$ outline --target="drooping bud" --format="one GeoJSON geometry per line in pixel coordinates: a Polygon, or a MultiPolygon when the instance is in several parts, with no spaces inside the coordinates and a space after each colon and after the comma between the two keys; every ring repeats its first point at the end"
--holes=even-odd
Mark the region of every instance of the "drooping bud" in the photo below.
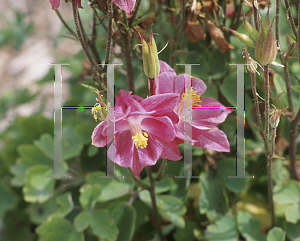
{"type": "Polygon", "coordinates": [[[259,32],[247,21],[243,11],[242,12],[243,18],[243,22],[245,29],[247,32],[249,36],[254,42],[255,43],[256,43],[259,37],[259,32]]]}
{"type": "Polygon", "coordinates": [[[256,46],[254,41],[247,35],[246,34],[238,33],[237,31],[230,29],[226,27],[223,27],[226,29],[230,31],[242,41],[242,42],[251,47],[255,47],[256,46]]]}
{"type": "Polygon", "coordinates": [[[141,37],[142,47],[143,58],[144,72],[145,74],[148,78],[153,79],[159,75],[160,67],[159,63],[157,47],[153,36],[152,30],[151,29],[150,41],[151,42],[147,43],[146,42],[139,33],[140,39],[141,37]]]}

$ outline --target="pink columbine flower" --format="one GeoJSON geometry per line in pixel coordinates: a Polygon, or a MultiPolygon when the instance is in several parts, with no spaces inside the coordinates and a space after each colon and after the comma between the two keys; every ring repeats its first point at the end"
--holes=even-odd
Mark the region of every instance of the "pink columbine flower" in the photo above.
{"type": "Polygon", "coordinates": [[[107,116],[106,120],[97,125],[92,134],[92,144],[98,147],[104,147],[112,140],[107,140],[107,122],[115,125],[115,146],[111,146],[108,151],[108,156],[111,160],[115,154],[115,163],[123,167],[130,167],[137,177],[144,167],[154,165],[160,157],[175,161],[182,159],[176,143],[174,139],[175,135],[174,123],[178,122],[178,117],[169,113],[174,109],[180,98],[178,94],[172,93],[152,96],[144,99],[140,97],[128,95],[124,90],[120,90],[120,95],[116,99],[116,104],[113,112],[107,116]]]}
{"type": "MultiPolygon", "coordinates": [[[[58,9],[60,4],[60,0],[50,0],[50,4],[51,4],[53,10],[58,9]]],[[[76,0],[76,4],[78,8],[83,8],[81,4],[81,0],[76,0]]]]}
{"type": "Polygon", "coordinates": [[[136,1],[137,0],[112,0],[112,2],[116,4],[121,10],[123,10],[129,14],[131,14],[134,8],[136,1]]]}
{"type": "Polygon", "coordinates": [[[191,90],[189,94],[185,89],[185,74],[181,74],[177,76],[174,70],[169,65],[162,61],[160,61],[160,75],[155,80],[155,87],[156,85],[155,94],[176,93],[180,94],[181,97],[173,111],[179,116],[179,122],[175,125],[176,133],[176,142],[179,144],[184,142],[185,136],[184,126],[186,118],[185,108],[190,109],[191,104],[193,108],[186,115],[192,115],[192,120],[188,120],[186,124],[191,126],[192,132],[191,136],[187,135],[187,139],[192,145],[218,151],[229,152],[230,148],[227,138],[224,132],[215,127],[220,123],[224,122],[227,117],[233,110],[225,107],[218,101],[210,97],[200,97],[203,95],[207,88],[204,82],[200,79],[191,77],[191,90]]]}

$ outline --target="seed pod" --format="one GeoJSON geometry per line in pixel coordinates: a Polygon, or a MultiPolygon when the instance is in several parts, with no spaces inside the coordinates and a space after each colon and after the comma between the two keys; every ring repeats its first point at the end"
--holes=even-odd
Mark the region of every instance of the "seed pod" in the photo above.
{"type": "Polygon", "coordinates": [[[243,11],[242,10],[243,18],[243,22],[245,29],[247,32],[250,38],[256,43],[259,37],[259,33],[246,19],[243,11]]]}

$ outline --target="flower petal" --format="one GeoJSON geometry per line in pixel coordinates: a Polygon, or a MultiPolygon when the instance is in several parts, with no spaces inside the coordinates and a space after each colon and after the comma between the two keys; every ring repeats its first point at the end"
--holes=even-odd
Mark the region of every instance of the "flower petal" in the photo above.
{"type": "Polygon", "coordinates": [[[107,129],[107,123],[108,122],[104,121],[100,123],[99,123],[94,130],[92,134],[92,145],[94,145],[98,147],[103,147],[107,145],[107,137],[106,133],[107,129]]]}
{"type": "Polygon", "coordinates": [[[175,132],[174,127],[171,120],[167,117],[152,117],[148,116],[150,117],[146,117],[141,121],[141,125],[142,129],[148,133],[154,134],[154,135],[159,137],[167,141],[173,141],[175,137],[175,132]]]}
{"type": "Polygon", "coordinates": [[[141,104],[131,96],[129,96],[127,92],[123,90],[119,90],[120,96],[126,105],[127,107],[131,107],[131,110],[134,111],[144,112],[144,110],[141,104]]]}
{"type": "Polygon", "coordinates": [[[147,112],[154,111],[156,115],[161,114],[167,113],[173,111],[173,110],[180,100],[180,98],[178,94],[172,93],[167,93],[169,94],[164,94],[154,95],[147,98],[142,101],[141,104],[143,107],[147,112]]]}
{"type": "Polygon", "coordinates": [[[166,141],[160,138],[158,138],[159,143],[163,146],[163,150],[160,158],[167,159],[175,161],[180,160],[182,157],[179,151],[177,144],[175,140],[173,141],[166,141]]]}
{"type": "Polygon", "coordinates": [[[60,4],[60,0],[50,0],[50,4],[51,4],[53,10],[58,9],[60,4]]]}
{"type": "Polygon", "coordinates": [[[131,14],[134,8],[135,4],[136,1],[134,0],[112,0],[112,2],[116,4],[121,10],[123,10],[129,14],[131,14]]]}
{"type": "Polygon", "coordinates": [[[204,131],[199,131],[197,137],[198,141],[195,145],[195,146],[202,147],[213,150],[225,152],[229,152],[230,150],[229,142],[228,141],[226,136],[224,132],[218,129],[210,129],[212,130],[204,131]]]}
{"type": "Polygon", "coordinates": [[[173,72],[164,72],[155,78],[156,83],[158,87],[157,94],[172,93],[174,93],[174,81],[176,77],[176,74],[173,72]]]}
{"type": "Polygon", "coordinates": [[[224,122],[228,115],[229,114],[233,111],[233,109],[229,109],[225,107],[218,101],[213,98],[209,97],[203,97],[205,98],[201,98],[201,107],[193,108],[192,113],[192,122],[193,126],[198,127],[210,127],[215,126],[223,122],[224,122]]]}
{"type": "MultiPolygon", "coordinates": [[[[175,93],[179,93],[180,95],[185,92],[186,87],[185,86],[185,76],[190,78],[190,75],[182,74],[181,74],[177,76],[175,80],[175,93]]],[[[191,77],[191,88],[192,86],[194,91],[197,91],[198,94],[203,94],[206,90],[207,86],[206,85],[201,79],[197,78],[191,77]]]]}

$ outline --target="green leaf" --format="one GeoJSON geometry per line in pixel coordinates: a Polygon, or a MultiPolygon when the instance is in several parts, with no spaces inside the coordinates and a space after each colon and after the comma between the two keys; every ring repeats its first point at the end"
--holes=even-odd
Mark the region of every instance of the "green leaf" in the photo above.
{"type": "Polygon", "coordinates": [[[300,203],[294,203],[290,205],[285,209],[285,217],[287,221],[292,223],[296,224],[300,218],[300,203]]]}
{"type": "Polygon", "coordinates": [[[89,145],[88,148],[87,153],[88,157],[92,157],[96,155],[98,153],[99,149],[99,148],[93,145],[89,145]]]}
{"type": "Polygon", "coordinates": [[[238,239],[238,234],[236,224],[234,219],[232,215],[228,213],[227,214],[223,216],[213,224],[211,224],[207,227],[206,234],[208,240],[211,241],[237,241],[238,239]]]}
{"type": "Polygon", "coordinates": [[[236,94],[237,82],[236,84],[237,78],[237,73],[238,72],[234,71],[223,80],[223,84],[220,86],[220,90],[222,94],[232,106],[236,106],[237,104],[237,99],[236,94]]]}
{"type": "Polygon", "coordinates": [[[135,232],[137,213],[134,207],[130,206],[129,206],[124,202],[120,202],[115,205],[111,211],[111,213],[119,230],[118,238],[117,241],[131,241],[135,232]]]}
{"type": "Polygon", "coordinates": [[[95,126],[89,123],[89,122],[85,122],[77,125],[75,129],[76,132],[80,138],[81,142],[85,144],[88,144],[92,142],[91,139],[91,134],[93,131],[95,126]]]}
{"type": "Polygon", "coordinates": [[[200,178],[200,187],[201,193],[199,203],[199,210],[201,214],[206,214],[209,220],[214,220],[219,219],[220,215],[224,215],[228,210],[227,198],[225,195],[224,189],[222,185],[220,183],[217,178],[214,178],[212,172],[210,171],[207,173],[201,173],[200,178]]]}
{"type": "Polygon", "coordinates": [[[290,85],[291,88],[295,91],[300,94],[300,86],[298,85],[290,85]]]}
{"type": "Polygon", "coordinates": [[[93,91],[98,91],[99,87],[100,86],[94,83],[96,82],[92,81],[87,81],[83,82],[78,82],[80,85],[93,91]]]}
{"type": "Polygon", "coordinates": [[[46,176],[53,176],[53,170],[47,166],[45,165],[37,165],[30,167],[27,171],[27,173],[25,179],[25,185],[23,188],[24,200],[27,202],[38,202],[42,203],[46,201],[50,198],[53,193],[54,190],[55,180],[54,178],[46,178],[46,176]]]}
{"type": "Polygon", "coordinates": [[[23,186],[25,183],[25,177],[27,169],[35,165],[46,165],[50,167],[53,167],[53,161],[41,151],[36,147],[33,145],[20,145],[18,148],[18,152],[20,156],[20,158],[16,161],[15,165],[11,166],[11,173],[15,175],[13,179],[12,180],[12,184],[15,186],[23,186]]]}
{"type": "Polygon", "coordinates": [[[70,213],[73,209],[74,204],[73,203],[71,192],[67,192],[57,197],[56,201],[58,205],[58,206],[51,215],[51,217],[54,216],[64,217],[70,213]]]}
{"type": "Polygon", "coordinates": [[[235,176],[236,174],[236,160],[234,159],[226,159],[219,162],[218,163],[217,174],[217,178],[220,182],[222,184],[231,191],[236,192],[238,192],[246,189],[247,188],[248,180],[247,178],[243,178],[238,181],[234,178],[228,178],[228,176],[235,176]]]}
{"type": "Polygon", "coordinates": [[[284,241],[285,239],[285,233],[282,229],[278,227],[275,227],[273,228],[268,232],[267,237],[267,241],[284,241]]]}
{"type": "Polygon", "coordinates": [[[100,210],[94,210],[92,213],[91,226],[93,233],[101,239],[112,241],[117,239],[117,236],[119,232],[117,227],[113,219],[107,210],[102,209],[100,210]]]}
{"type": "Polygon", "coordinates": [[[102,190],[101,195],[98,199],[99,202],[104,202],[112,200],[123,196],[129,193],[132,189],[132,185],[129,183],[124,183],[120,182],[116,179],[112,178],[98,178],[98,176],[105,176],[105,172],[94,172],[89,174],[88,174],[86,179],[88,183],[93,184],[97,183],[101,185],[102,186],[102,190]]]}
{"type": "Polygon", "coordinates": [[[54,125],[53,120],[46,119],[46,118],[40,115],[33,115],[29,117],[22,117],[18,118],[18,125],[20,129],[28,139],[33,140],[38,139],[42,134],[47,133],[54,133],[54,125]]]}
{"type": "MultiPolygon", "coordinates": [[[[78,156],[81,152],[83,148],[83,144],[73,143],[71,141],[63,137],[62,140],[62,156],[63,160],[70,159],[70,158],[78,156]]],[[[34,144],[50,158],[53,160],[54,158],[54,139],[52,135],[48,134],[43,134],[40,139],[40,140],[35,141],[34,144]]]]}
{"type": "Polygon", "coordinates": [[[247,241],[265,241],[266,239],[266,235],[260,230],[261,224],[261,222],[257,219],[253,219],[250,213],[242,211],[239,211],[238,213],[237,220],[238,228],[244,238],[246,238],[247,241]]]}
{"type": "Polygon", "coordinates": [[[82,207],[86,210],[92,210],[94,207],[101,194],[101,185],[97,184],[90,185],[92,184],[87,184],[83,185],[80,189],[80,196],[79,200],[82,207]]]}
{"type": "Polygon", "coordinates": [[[83,231],[90,225],[91,213],[87,211],[83,211],[79,213],[76,217],[74,221],[74,225],[77,231],[77,232],[81,232],[83,231]]]}
{"type": "Polygon", "coordinates": [[[29,209],[29,213],[31,222],[35,224],[39,225],[45,221],[47,220],[47,219],[55,209],[57,206],[57,204],[54,197],[51,198],[43,203],[34,203],[30,204],[29,209]]]}
{"type": "Polygon", "coordinates": [[[17,200],[16,195],[8,185],[6,185],[2,180],[0,183],[0,218],[2,218],[5,214],[8,211],[14,208],[17,203],[17,200]]]}
{"type": "Polygon", "coordinates": [[[286,85],[282,78],[277,74],[275,74],[274,77],[274,83],[277,97],[279,95],[281,96],[278,99],[279,104],[285,108],[287,105],[288,107],[287,94],[286,85]],[[284,94],[281,94],[282,93],[284,94]]]}
{"type": "Polygon", "coordinates": [[[170,191],[172,188],[174,184],[174,183],[173,179],[169,178],[167,179],[165,179],[160,181],[156,183],[155,184],[155,193],[158,194],[170,191]]]}
{"type": "MultiPolygon", "coordinates": [[[[183,218],[181,216],[186,213],[186,208],[181,200],[173,196],[167,195],[157,195],[156,197],[156,201],[159,213],[166,219],[173,223],[174,224],[178,227],[183,228],[185,227],[185,222],[183,218]]],[[[152,206],[150,194],[148,190],[144,190],[139,193],[139,195],[140,199],[147,204],[147,205],[152,206]]]]}
{"type": "Polygon", "coordinates": [[[295,181],[291,181],[287,183],[289,184],[283,185],[276,185],[274,188],[274,201],[276,201],[280,203],[293,203],[300,202],[300,189],[299,184],[295,181]]]}
{"type": "Polygon", "coordinates": [[[78,233],[74,227],[72,226],[71,222],[63,218],[59,217],[55,217],[48,220],[36,229],[36,232],[40,237],[39,241],[54,241],[52,240],[59,241],[84,241],[84,237],[83,233],[78,233]]]}
{"type": "Polygon", "coordinates": [[[205,84],[207,85],[207,88],[204,94],[202,93],[201,97],[209,97],[213,98],[218,99],[218,90],[215,84],[209,83],[205,84]]]}
{"type": "Polygon", "coordinates": [[[194,234],[194,230],[198,230],[199,226],[198,225],[195,221],[186,220],[186,227],[183,229],[177,228],[173,236],[176,241],[190,240],[194,240],[195,239],[194,234]]]}

